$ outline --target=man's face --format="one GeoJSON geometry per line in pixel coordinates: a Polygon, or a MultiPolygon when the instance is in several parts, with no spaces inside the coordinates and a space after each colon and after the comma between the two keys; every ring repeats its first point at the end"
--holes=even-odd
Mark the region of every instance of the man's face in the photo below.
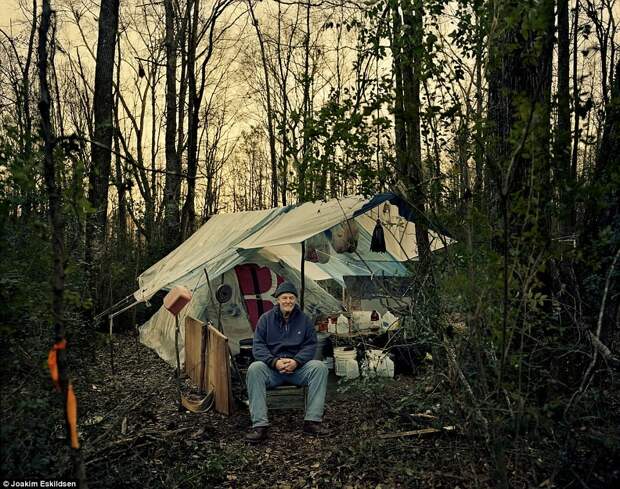
{"type": "Polygon", "coordinates": [[[294,294],[288,293],[284,293],[277,296],[277,301],[279,305],[282,312],[286,314],[292,312],[296,303],[297,298],[294,294]]]}

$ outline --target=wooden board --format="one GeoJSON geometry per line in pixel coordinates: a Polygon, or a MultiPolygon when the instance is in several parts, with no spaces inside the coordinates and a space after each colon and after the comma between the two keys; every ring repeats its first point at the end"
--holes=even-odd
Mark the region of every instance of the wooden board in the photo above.
{"type": "Polygon", "coordinates": [[[234,407],[230,371],[228,343],[228,338],[221,333],[209,324],[208,329],[207,352],[207,390],[212,390],[214,394],[215,410],[220,413],[228,415],[232,414],[234,407]]]}
{"type": "Polygon", "coordinates": [[[202,391],[204,386],[204,355],[206,344],[206,324],[194,318],[187,316],[185,320],[185,371],[194,384],[202,391]]]}

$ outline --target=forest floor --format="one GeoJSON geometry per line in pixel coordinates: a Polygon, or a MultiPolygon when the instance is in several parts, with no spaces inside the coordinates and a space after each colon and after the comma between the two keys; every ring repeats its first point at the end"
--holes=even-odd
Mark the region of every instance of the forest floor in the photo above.
{"type": "MultiPolygon", "coordinates": [[[[114,343],[114,375],[104,335],[98,334],[76,340],[71,351],[71,369],[79,404],[79,429],[90,488],[126,487],[277,488],[489,488],[497,486],[482,439],[469,437],[459,424],[467,417],[453,412],[444,392],[433,384],[429,368],[422,367],[416,375],[375,382],[331,383],[324,421],[332,436],[320,440],[301,434],[302,416],[300,409],[270,412],[271,437],[259,446],[248,445],[243,438],[250,425],[247,409],[242,404],[230,418],[214,412],[194,413],[178,409],[173,369],[130,334],[116,336],[114,343]],[[454,430],[427,435],[386,438],[381,436],[426,427],[456,426],[454,430]],[[418,412],[435,418],[411,417],[418,412]]],[[[33,350],[29,341],[2,338],[2,349],[6,361],[1,365],[5,385],[2,403],[2,477],[18,479],[70,479],[71,472],[57,394],[53,393],[45,366],[46,352],[33,350]]],[[[612,487],[620,478],[616,465],[618,451],[583,452],[575,463],[589,463],[587,484],[580,476],[566,478],[558,471],[557,460],[550,456],[558,448],[551,439],[530,444],[523,441],[504,450],[521,456],[509,456],[507,470],[511,487],[612,487]]]]}

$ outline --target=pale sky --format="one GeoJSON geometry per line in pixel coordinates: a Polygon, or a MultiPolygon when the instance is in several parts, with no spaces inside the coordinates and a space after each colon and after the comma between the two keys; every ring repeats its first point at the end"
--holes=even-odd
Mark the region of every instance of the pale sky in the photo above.
{"type": "Polygon", "coordinates": [[[2,6],[0,9],[0,27],[7,28],[10,24],[11,20],[16,21],[20,21],[24,19],[18,5],[18,0],[2,0],[2,6]]]}

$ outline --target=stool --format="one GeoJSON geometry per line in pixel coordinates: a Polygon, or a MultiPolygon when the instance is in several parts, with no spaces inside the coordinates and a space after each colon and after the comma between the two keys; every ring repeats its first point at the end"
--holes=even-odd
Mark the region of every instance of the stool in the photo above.
{"type": "Polygon", "coordinates": [[[286,384],[267,390],[267,406],[269,410],[298,409],[305,409],[307,404],[307,386],[299,386],[286,384]]]}

